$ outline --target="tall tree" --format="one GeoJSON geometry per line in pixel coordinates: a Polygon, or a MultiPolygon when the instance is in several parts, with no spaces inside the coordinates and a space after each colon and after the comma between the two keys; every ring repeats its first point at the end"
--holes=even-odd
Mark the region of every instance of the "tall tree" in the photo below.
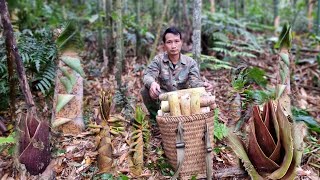
{"type": "Polygon", "coordinates": [[[192,53],[193,51],[193,57],[198,63],[198,65],[200,65],[201,45],[201,14],[202,4],[202,0],[194,0],[193,5],[193,35],[192,39],[193,43],[193,48],[192,53]]]}
{"type": "Polygon", "coordinates": [[[135,30],[136,38],[136,56],[139,57],[141,56],[141,38],[139,29],[140,29],[139,27],[140,23],[140,19],[141,13],[140,15],[141,4],[140,0],[135,0],[136,16],[136,22],[137,26],[135,30]]]}
{"type": "Polygon", "coordinates": [[[190,41],[190,37],[192,30],[192,28],[190,24],[191,24],[189,18],[188,13],[189,15],[188,10],[188,3],[185,1],[187,0],[183,0],[182,5],[183,3],[183,12],[185,20],[185,27],[184,25],[185,29],[184,27],[185,31],[185,35],[186,34],[184,38],[183,37],[184,42],[188,43],[190,41]]]}
{"type": "Polygon", "coordinates": [[[117,82],[117,86],[120,90],[121,84],[121,79],[123,66],[124,60],[124,51],[123,32],[122,16],[123,0],[116,0],[115,3],[115,11],[117,16],[115,22],[116,31],[116,35],[115,40],[116,44],[115,49],[116,47],[116,59],[115,57],[116,65],[116,72],[115,77],[117,82]]]}
{"type": "Polygon", "coordinates": [[[238,0],[234,0],[234,15],[235,19],[238,19],[238,13],[239,9],[238,11],[239,7],[239,1],[238,0]]]}
{"type": "Polygon", "coordinates": [[[316,29],[316,34],[319,35],[319,31],[320,21],[320,0],[318,0],[318,5],[317,14],[316,29]]]}
{"type": "Polygon", "coordinates": [[[312,16],[314,1],[312,0],[308,0],[308,7],[307,11],[308,23],[308,28],[310,32],[312,30],[313,20],[313,16],[312,16]]]}
{"type": "Polygon", "coordinates": [[[106,26],[107,30],[106,37],[106,44],[105,42],[107,52],[108,60],[108,68],[105,68],[110,72],[108,73],[112,73],[114,68],[115,63],[114,56],[114,36],[113,36],[115,31],[114,28],[114,21],[112,17],[113,7],[113,0],[106,0],[106,20],[106,26]]]}
{"type": "Polygon", "coordinates": [[[215,13],[215,0],[210,0],[210,11],[211,13],[215,13]]]}
{"type": "Polygon", "coordinates": [[[30,89],[21,57],[19,53],[9,15],[8,9],[5,0],[0,0],[0,14],[3,26],[4,33],[6,46],[8,51],[10,51],[6,53],[11,55],[6,58],[13,58],[15,62],[20,86],[26,101],[27,107],[27,113],[23,115],[20,121],[19,128],[19,152],[18,150],[19,158],[19,162],[25,165],[26,169],[33,175],[43,172],[48,165],[50,161],[49,133],[48,122],[39,119],[33,98],[30,89]]]}
{"type": "Polygon", "coordinates": [[[279,26],[280,22],[279,9],[279,0],[273,0],[274,6],[274,24],[275,30],[277,30],[279,26]]]}
{"type": "Polygon", "coordinates": [[[156,37],[152,48],[151,54],[149,58],[149,63],[154,57],[156,52],[156,48],[157,48],[161,32],[161,27],[162,29],[163,22],[165,18],[166,13],[168,8],[168,0],[164,0],[164,9],[163,9],[160,21],[157,22],[160,24],[158,24],[156,37]]]}
{"type": "Polygon", "coordinates": [[[102,22],[101,11],[103,7],[104,9],[103,4],[103,0],[97,0],[97,6],[98,20],[99,24],[98,29],[98,53],[100,61],[104,60],[103,59],[103,50],[102,29],[101,24],[102,22]]]}

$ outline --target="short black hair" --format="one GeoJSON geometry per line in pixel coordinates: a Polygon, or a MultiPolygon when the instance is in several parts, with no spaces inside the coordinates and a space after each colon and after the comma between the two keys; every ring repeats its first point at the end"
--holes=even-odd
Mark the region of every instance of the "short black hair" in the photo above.
{"type": "Polygon", "coordinates": [[[181,40],[181,33],[177,28],[173,27],[169,27],[168,30],[167,28],[163,34],[162,39],[165,44],[165,40],[167,40],[165,38],[166,34],[170,33],[175,35],[179,35],[181,40]]]}

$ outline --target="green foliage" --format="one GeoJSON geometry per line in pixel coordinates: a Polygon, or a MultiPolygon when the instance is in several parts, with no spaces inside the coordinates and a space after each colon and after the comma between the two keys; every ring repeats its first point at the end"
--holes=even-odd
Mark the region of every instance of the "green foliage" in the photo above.
{"type": "Polygon", "coordinates": [[[82,44],[80,33],[78,29],[78,25],[76,21],[70,21],[65,24],[65,25],[62,32],[59,36],[56,41],[56,43],[58,47],[61,52],[71,49],[73,50],[77,50],[82,49],[83,45],[83,42],[82,44]]]}
{"type": "Polygon", "coordinates": [[[111,174],[105,173],[101,174],[100,174],[93,177],[93,180],[129,180],[129,177],[125,175],[121,174],[119,176],[115,176],[111,174]]]}
{"type": "Polygon", "coordinates": [[[296,107],[293,107],[292,109],[292,113],[295,121],[301,121],[305,123],[306,123],[309,128],[309,130],[319,133],[320,133],[320,125],[312,116],[311,117],[307,111],[300,109],[296,107]]]}
{"type": "Polygon", "coordinates": [[[63,56],[62,55],[61,60],[66,64],[72,69],[78,73],[83,77],[85,77],[85,74],[81,65],[80,59],[79,58],[75,58],[68,56],[63,56]]]}
{"type": "Polygon", "coordinates": [[[214,113],[214,138],[220,140],[221,140],[225,137],[226,137],[228,133],[228,129],[225,124],[219,122],[219,110],[217,107],[214,111],[215,115],[214,113]]]}
{"type": "Polygon", "coordinates": [[[19,50],[27,72],[29,74],[32,76],[31,81],[38,90],[41,90],[42,93],[45,94],[51,90],[53,86],[55,78],[55,61],[57,57],[57,49],[53,41],[53,34],[50,29],[41,29],[33,31],[26,29],[17,37],[19,50]]]}
{"type": "MultiPolygon", "coordinates": [[[[206,69],[214,70],[223,69],[231,69],[232,67],[231,63],[223,61],[222,61],[218,59],[213,56],[209,56],[201,54],[200,58],[201,60],[200,68],[201,70],[206,69]]],[[[192,57],[192,53],[187,53],[186,55],[190,57],[192,57]]]]}
{"type": "MultiPolygon", "coordinates": [[[[17,44],[19,49],[20,54],[25,67],[27,76],[31,85],[31,86],[45,94],[52,91],[54,83],[55,77],[55,61],[57,57],[57,49],[53,41],[53,34],[50,29],[43,28],[32,31],[28,29],[23,30],[21,33],[16,33],[17,44]]],[[[6,107],[8,103],[9,92],[8,75],[6,62],[7,60],[6,51],[4,41],[4,37],[0,37],[0,96],[5,98],[1,98],[1,109],[6,107]]],[[[18,83],[17,76],[16,75],[14,78],[18,83]]]]}
{"type": "Polygon", "coordinates": [[[267,81],[265,75],[266,74],[265,71],[257,67],[240,67],[234,71],[239,74],[233,76],[231,84],[234,89],[239,92],[243,91],[246,87],[253,83],[254,83],[261,87],[265,88],[267,84],[267,81]]]}
{"type": "Polygon", "coordinates": [[[75,97],[75,95],[65,94],[58,94],[58,96],[56,108],[56,113],[57,113],[67,104],[75,97]]]}
{"type": "Polygon", "coordinates": [[[8,150],[8,153],[11,155],[13,155],[14,151],[14,146],[16,142],[15,135],[14,131],[13,133],[12,133],[7,137],[0,137],[0,153],[4,151],[4,150],[8,150]]]}
{"type": "Polygon", "coordinates": [[[145,118],[146,115],[145,114],[140,106],[137,106],[135,112],[135,123],[133,125],[138,129],[142,130],[144,143],[144,145],[148,150],[149,146],[150,134],[148,121],[145,118]]]}
{"type": "Polygon", "coordinates": [[[283,27],[279,37],[279,41],[275,44],[275,48],[278,48],[283,49],[281,48],[289,49],[290,51],[292,44],[292,36],[291,27],[287,22],[283,27]]]}

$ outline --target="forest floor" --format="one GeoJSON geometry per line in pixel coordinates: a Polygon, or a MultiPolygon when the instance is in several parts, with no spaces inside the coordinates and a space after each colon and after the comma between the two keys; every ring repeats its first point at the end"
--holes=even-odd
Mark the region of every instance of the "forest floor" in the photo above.
{"type": "MultiPolygon", "coordinates": [[[[76,136],[68,135],[62,135],[53,131],[51,136],[52,156],[52,161],[45,172],[40,176],[30,176],[24,171],[13,171],[14,162],[13,158],[2,153],[0,163],[0,175],[2,175],[2,179],[35,179],[49,179],[53,177],[57,179],[111,179],[111,176],[101,174],[97,175],[98,170],[97,165],[97,143],[96,139],[99,129],[88,126],[84,132],[76,136]]],[[[94,124],[100,121],[99,112],[99,100],[101,90],[116,90],[115,78],[112,74],[104,75],[104,63],[91,60],[88,56],[84,56],[84,65],[87,76],[84,85],[84,117],[87,125],[94,124]]],[[[292,65],[294,74],[292,85],[292,101],[295,106],[308,109],[310,114],[319,122],[320,120],[320,88],[312,86],[312,78],[315,74],[315,70],[319,68],[318,64],[306,62],[292,65]]],[[[231,100],[233,99],[233,90],[231,86],[232,74],[231,70],[221,70],[211,71],[207,70],[201,72],[201,77],[211,82],[214,86],[214,94],[216,98],[216,104],[219,109],[219,121],[227,125],[232,121],[232,109],[230,109],[231,100]]],[[[239,169],[239,160],[228,146],[226,140],[215,141],[214,161],[213,165],[215,177],[214,179],[250,179],[247,174],[239,169]]],[[[136,57],[127,57],[123,74],[122,81],[126,89],[125,95],[128,99],[129,104],[128,109],[134,110],[137,105],[141,105],[146,113],[140,94],[140,90],[143,86],[142,80],[143,70],[146,65],[146,60],[136,59],[136,57]],[[134,102],[129,100],[134,98],[134,102]]],[[[134,178],[139,179],[169,179],[171,172],[165,166],[163,159],[164,156],[161,147],[161,135],[158,135],[156,127],[152,125],[150,144],[150,150],[145,158],[145,167],[141,176],[134,178]]],[[[126,175],[119,179],[133,178],[128,166],[129,134],[125,132],[121,135],[113,136],[112,141],[115,161],[113,174],[117,176],[120,174],[126,175]]],[[[311,152],[304,154],[301,165],[298,169],[298,175],[299,179],[318,179],[320,172],[319,166],[320,162],[319,156],[320,152],[319,148],[312,149],[312,145],[310,141],[306,140],[306,147],[311,148],[311,152]]],[[[239,65],[254,66],[264,69],[267,72],[268,82],[275,85],[276,77],[275,78],[277,56],[267,52],[265,52],[255,59],[244,59],[232,65],[237,68],[239,65]]],[[[111,115],[122,115],[127,113],[123,108],[121,113],[115,113],[121,111],[115,104],[111,111],[111,115]]],[[[314,57],[317,55],[307,52],[302,56],[309,57],[314,57]]],[[[319,134],[311,133],[311,135],[317,138],[319,146],[319,134]]],[[[127,127],[129,129],[130,119],[127,119],[128,123],[127,127]]]]}

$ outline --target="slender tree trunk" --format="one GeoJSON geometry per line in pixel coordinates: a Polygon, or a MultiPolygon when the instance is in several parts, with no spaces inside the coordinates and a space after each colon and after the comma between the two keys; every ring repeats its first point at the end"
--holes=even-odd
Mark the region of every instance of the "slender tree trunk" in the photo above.
{"type": "Polygon", "coordinates": [[[320,21],[320,0],[318,0],[318,5],[317,14],[316,29],[316,34],[319,35],[319,31],[320,21]]]}
{"type": "Polygon", "coordinates": [[[279,0],[273,0],[274,4],[274,24],[275,30],[277,30],[279,26],[280,22],[280,18],[279,14],[278,10],[279,12],[279,0]]]}
{"type": "Polygon", "coordinates": [[[313,18],[312,14],[313,10],[313,7],[314,3],[313,5],[313,0],[308,0],[308,8],[307,13],[308,11],[307,15],[308,19],[308,28],[310,32],[312,30],[313,22],[313,18]]]}
{"type": "Polygon", "coordinates": [[[239,9],[238,11],[239,7],[239,1],[238,0],[234,0],[234,15],[235,19],[238,19],[238,13],[239,9]]]}
{"type": "Polygon", "coordinates": [[[245,0],[241,0],[240,4],[241,2],[240,6],[241,10],[241,15],[244,16],[245,16],[245,0]]]}
{"type": "Polygon", "coordinates": [[[230,0],[226,0],[226,14],[229,15],[230,9],[229,11],[230,5],[230,0]]]}
{"type": "Polygon", "coordinates": [[[157,28],[157,32],[154,44],[153,45],[150,57],[149,58],[149,62],[152,62],[150,61],[154,58],[156,51],[156,49],[158,45],[159,39],[161,34],[161,30],[163,23],[167,10],[168,6],[167,2],[169,1],[165,0],[164,1],[164,9],[163,9],[160,21],[157,22],[159,23],[157,28]]]}
{"type": "Polygon", "coordinates": [[[9,86],[10,90],[9,95],[10,93],[10,119],[12,123],[15,118],[15,94],[16,96],[15,88],[14,71],[14,63],[13,59],[14,59],[13,55],[11,53],[10,44],[6,44],[7,58],[8,76],[9,86]]]}
{"type": "MultiPolygon", "coordinates": [[[[102,61],[103,61],[103,42],[102,37],[103,39],[102,34],[102,28],[100,25],[98,28],[98,50],[99,60],[102,61]]],[[[103,2],[102,2],[103,0],[99,0],[97,1],[97,5],[98,17],[99,15],[98,20],[101,24],[102,22],[102,18],[100,14],[102,8],[101,8],[103,4],[103,2]]]]}
{"type": "MultiPolygon", "coordinates": [[[[106,24],[107,28],[106,39],[106,46],[108,61],[108,68],[106,68],[109,73],[113,73],[114,69],[115,62],[114,57],[114,36],[113,38],[114,30],[114,20],[112,19],[113,5],[113,0],[107,0],[106,5],[106,24]]],[[[107,64],[106,62],[105,64],[107,64]]]]}
{"type": "Polygon", "coordinates": [[[123,45],[124,47],[123,40],[123,31],[122,18],[122,14],[123,0],[116,0],[115,3],[115,9],[117,16],[117,18],[115,22],[116,30],[116,40],[115,38],[116,46],[116,73],[115,77],[117,82],[117,86],[119,90],[121,86],[121,79],[123,67],[124,59],[124,54],[123,45]]]}
{"type": "Polygon", "coordinates": [[[193,35],[192,39],[193,41],[193,51],[192,49],[193,54],[193,58],[197,61],[199,66],[200,66],[201,60],[200,61],[201,49],[201,14],[202,4],[202,0],[194,0],[193,9],[193,35]]]}
{"type": "Polygon", "coordinates": [[[182,5],[183,3],[183,12],[185,19],[185,32],[186,34],[184,38],[183,39],[185,43],[186,41],[187,45],[190,41],[191,31],[192,33],[191,25],[188,14],[188,2],[187,4],[186,0],[183,0],[182,5]]]}
{"type": "Polygon", "coordinates": [[[140,22],[140,15],[141,17],[140,11],[141,5],[140,0],[135,0],[136,10],[136,23],[138,26],[138,28],[137,26],[135,30],[136,38],[136,56],[139,57],[141,56],[141,40],[139,28],[140,22]]]}
{"type": "Polygon", "coordinates": [[[210,0],[210,11],[213,15],[215,12],[215,0],[210,0]]]}

